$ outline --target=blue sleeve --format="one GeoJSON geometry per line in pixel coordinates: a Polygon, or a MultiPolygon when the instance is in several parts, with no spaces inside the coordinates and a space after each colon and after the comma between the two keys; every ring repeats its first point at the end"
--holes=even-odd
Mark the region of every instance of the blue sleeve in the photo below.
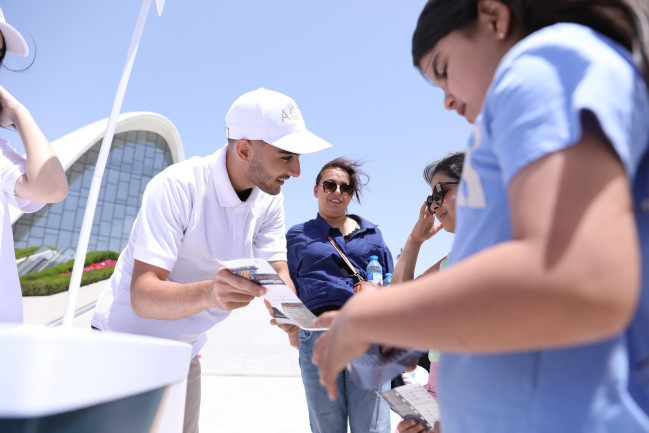
{"type": "Polygon", "coordinates": [[[376,235],[380,238],[383,248],[382,254],[379,260],[384,270],[384,274],[387,273],[392,273],[394,269],[394,266],[392,254],[385,242],[381,232],[377,227],[376,229],[376,235]]]}
{"type": "Polygon", "coordinates": [[[577,122],[573,119],[565,103],[561,78],[553,65],[542,57],[526,56],[518,59],[507,67],[502,69],[494,81],[493,94],[485,108],[485,118],[488,128],[487,132],[492,136],[493,150],[501,164],[503,184],[508,184],[519,171],[534,161],[548,154],[559,151],[576,142],[580,135],[577,122]]]}
{"type": "Polygon", "coordinates": [[[300,258],[305,245],[304,232],[303,224],[299,224],[292,227],[286,234],[287,256],[287,260],[290,276],[296,288],[298,295],[299,293],[299,285],[298,272],[300,265],[300,258]]]}
{"type": "Polygon", "coordinates": [[[386,245],[384,253],[384,259],[386,272],[393,273],[394,269],[393,257],[390,251],[386,245]]]}
{"type": "Polygon", "coordinates": [[[578,49],[568,43],[563,46],[543,46],[531,47],[507,59],[497,73],[484,112],[489,134],[495,144],[494,150],[502,164],[504,184],[508,184],[519,171],[532,162],[548,154],[562,150],[577,143],[582,135],[581,115],[583,111],[590,111],[598,121],[599,125],[625,166],[630,178],[635,176],[637,164],[647,142],[645,123],[649,113],[646,87],[635,69],[620,53],[604,43],[599,43],[597,55],[585,49],[578,49]],[[606,86],[601,83],[615,83],[615,86],[606,86]]]}

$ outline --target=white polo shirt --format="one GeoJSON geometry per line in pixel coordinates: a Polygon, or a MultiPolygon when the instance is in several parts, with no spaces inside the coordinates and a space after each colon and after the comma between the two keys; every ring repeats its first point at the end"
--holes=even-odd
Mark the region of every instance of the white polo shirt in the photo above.
{"type": "Polygon", "coordinates": [[[119,257],[114,274],[99,298],[91,324],[101,330],[131,333],[172,339],[190,343],[193,347],[192,357],[198,353],[206,341],[205,332],[230,314],[214,308],[183,319],[175,320],[158,320],[141,318],[132,311],[130,287],[134,259],[171,271],[167,281],[186,283],[213,279],[221,261],[252,257],[263,258],[269,261],[286,260],[285,222],[282,195],[268,195],[255,186],[247,200],[242,203],[232,186],[226,168],[226,145],[211,156],[197,157],[172,165],[154,177],[148,184],[143,196],[143,203],[129,238],[128,244],[119,257]]]}
{"type": "Polygon", "coordinates": [[[0,322],[23,323],[22,294],[17,270],[12,229],[10,219],[9,204],[25,212],[34,212],[43,207],[44,203],[35,202],[15,196],[15,186],[18,180],[25,172],[25,159],[14,150],[6,140],[0,138],[0,274],[2,278],[0,285],[0,322]]]}

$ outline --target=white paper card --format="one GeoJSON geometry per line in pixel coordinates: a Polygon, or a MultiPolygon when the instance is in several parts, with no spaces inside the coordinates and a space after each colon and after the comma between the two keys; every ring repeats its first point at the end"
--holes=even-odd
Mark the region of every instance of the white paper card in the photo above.
{"type": "Polygon", "coordinates": [[[294,324],[305,330],[324,330],[327,328],[318,328],[313,326],[312,323],[316,316],[310,311],[284,282],[271,265],[264,259],[251,258],[249,259],[238,259],[221,262],[221,265],[227,268],[234,274],[252,281],[266,288],[266,293],[264,297],[270,304],[275,314],[275,318],[278,323],[294,324]]]}
{"type": "Polygon", "coordinates": [[[428,430],[433,431],[434,423],[439,420],[439,408],[437,403],[424,387],[417,384],[408,384],[381,392],[377,392],[390,406],[393,411],[398,414],[404,419],[415,419],[425,425],[428,430]]]}

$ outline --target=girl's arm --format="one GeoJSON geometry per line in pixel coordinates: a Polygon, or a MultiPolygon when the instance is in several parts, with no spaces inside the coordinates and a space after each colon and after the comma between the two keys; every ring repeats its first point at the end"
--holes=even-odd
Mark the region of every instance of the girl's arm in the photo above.
{"type": "Polygon", "coordinates": [[[493,246],[447,269],[386,290],[353,296],[340,311],[330,328],[316,344],[314,360],[319,366],[321,381],[327,386],[331,397],[335,395],[335,377],[348,363],[365,352],[371,342],[402,347],[433,347],[450,352],[493,353],[563,347],[602,340],[623,330],[631,318],[638,298],[640,276],[639,251],[630,190],[623,166],[600,131],[591,127],[574,146],[541,158],[520,171],[509,184],[510,211],[514,240],[493,246]],[[403,296],[401,290],[408,290],[409,296],[403,296]]]}
{"type": "Polygon", "coordinates": [[[15,195],[30,200],[45,203],[52,203],[61,201],[67,196],[68,190],[67,178],[59,160],[49,142],[43,134],[28,110],[0,85],[0,126],[6,127],[13,124],[20,135],[26,153],[25,174],[18,179],[15,188],[15,195]]]}

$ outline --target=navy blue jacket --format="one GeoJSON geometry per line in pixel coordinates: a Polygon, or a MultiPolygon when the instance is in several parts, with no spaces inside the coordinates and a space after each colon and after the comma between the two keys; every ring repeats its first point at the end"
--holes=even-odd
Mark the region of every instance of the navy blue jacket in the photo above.
{"type": "Polygon", "coordinates": [[[359,221],[360,229],[346,242],[339,229],[332,227],[318,214],[315,219],[294,226],[287,232],[287,257],[290,274],[297,290],[298,296],[309,309],[314,310],[330,306],[341,307],[353,294],[353,284],[358,281],[354,275],[347,271],[348,267],[326,237],[330,234],[361,276],[366,279],[366,268],[370,255],[376,255],[383,269],[383,273],[392,272],[394,268],[392,254],[384,242],[381,232],[375,224],[355,215],[348,215],[359,221]]]}

